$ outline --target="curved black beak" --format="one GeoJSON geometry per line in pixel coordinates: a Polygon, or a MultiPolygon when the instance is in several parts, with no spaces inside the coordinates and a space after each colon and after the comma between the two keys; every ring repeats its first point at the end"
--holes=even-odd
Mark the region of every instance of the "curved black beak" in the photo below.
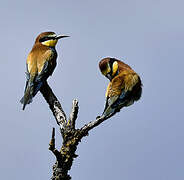
{"type": "Polygon", "coordinates": [[[57,40],[62,38],[69,37],[71,36],[62,35],[58,35],[56,38],[57,40]]]}
{"type": "Polygon", "coordinates": [[[109,72],[107,75],[106,73],[106,76],[111,82],[112,78],[110,74],[109,72]]]}

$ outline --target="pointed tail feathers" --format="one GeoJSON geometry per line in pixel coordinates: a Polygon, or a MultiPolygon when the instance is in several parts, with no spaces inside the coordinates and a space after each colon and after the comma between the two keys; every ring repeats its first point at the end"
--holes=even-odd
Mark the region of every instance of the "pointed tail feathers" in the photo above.
{"type": "Polygon", "coordinates": [[[26,105],[31,103],[32,102],[33,94],[33,87],[32,87],[28,85],[27,85],[24,95],[20,101],[23,105],[23,108],[22,109],[24,110],[26,105]]]}
{"type": "Polygon", "coordinates": [[[112,116],[116,113],[116,110],[110,106],[108,107],[107,107],[104,111],[102,115],[102,117],[106,118],[110,118],[112,116]]]}
{"type": "Polygon", "coordinates": [[[31,103],[33,98],[37,93],[40,89],[43,84],[43,82],[41,81],[34,81],[34,79],[32,78],[30,79],[26,82],[26,86],[25,90],[24,95],[20,101],[23,105],[23,110],[24,110],[26,105],[31,103]]]}

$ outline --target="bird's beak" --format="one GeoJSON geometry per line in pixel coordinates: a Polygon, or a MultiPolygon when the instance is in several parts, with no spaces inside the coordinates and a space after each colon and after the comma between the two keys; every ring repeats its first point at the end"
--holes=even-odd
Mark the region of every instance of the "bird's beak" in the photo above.
{"type": "Polygon", "coordinates": [[[58,35],[56,38],[57,40],[62,38],[69,37],[71,36],[62,35],[58,35]]]}
{"type": "Polygon", "coordinates": [[[106,76],[111,82],[112,78],[109,72],[106,76]]]}

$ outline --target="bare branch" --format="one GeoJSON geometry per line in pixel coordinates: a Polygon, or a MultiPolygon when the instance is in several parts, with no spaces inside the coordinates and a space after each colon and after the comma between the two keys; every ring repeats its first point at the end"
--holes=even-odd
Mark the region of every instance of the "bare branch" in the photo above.
{"type": "Polygon", "coordinates": [[[89,131],[100,124],[106,120],[110,118],[111,117],[107,118],[104,118],[103,116],[99,116],[95,119],[97,120],[92,121],[87,124],[86,124],[80,129],[81,133],[85,135],[86,133],[87,135],[89,131]]]}
{"type": "Polygon", "coordinates": [[[66,123],[66,116],[62,108],[60,103],[57,98],[52,91],[52,90],[49,86],[47,82],[45,82],[42,86],[40,90],[40,91],[49,105],[50,108],[55,118],[57,123],[60,127],[62,130],[65,127],[66,123]]]}
{"type": "Polygon", "coordinates": [[[49,150],[51,150],[51,151],[55,149],[55,128],[53,128],[52,132],[52,136],[51,140],[49,144],[49,150]]]}
{"type": "Polygon", "coordinates": [[[69,118],[68,122],[73,130],[74,128],[75,130],[75,123],[77,118],[79,106],[78,105],[78,100],[76,99],[74,99],[72,103],[72,108],[69,118]]]}
{"type": "Polygon", "coordinates": [[[53,153],[56,157],[56,159],[59,159],[60,157],[60,153],[55,147],[55,128],[53,128],[52,132],[52,136],[51,140],[49,144],[49,150],[53,152],[53,153]]]}
{"type": "Polygon", "coordinates": [[[55,118],[57,123],[60,127],[61,133],[63,140],[61,148],[59,152],[55,147],[55,129],[53,128],[52,132],[52,136],[51,140],[49,144],[49,150],[54,154],[56,158],[56,162],[54,166],[53,167],[53,173],[52,180],[70,180],[71,178],[68,172],[71,168],[73,163],[74,158],[78,157],[75,153],[77,149],[77,146],[84,136],[88,135],[88,132],[92,129],[100,124],[104,121],[107,120],[103,117],[97,117],[96,120],[92,121],[85,125],[80,129],[75,129],[75,126],[79,108],[77,100],[73,100],[71,113],[70,114],[68,122],[67,121],[65,113],[62,108],[60,103],[52,91],[47,82],[45,82],[42,86],[41,90],[40,90],[45,99],[49,105],[50,108],[55,118]]]}

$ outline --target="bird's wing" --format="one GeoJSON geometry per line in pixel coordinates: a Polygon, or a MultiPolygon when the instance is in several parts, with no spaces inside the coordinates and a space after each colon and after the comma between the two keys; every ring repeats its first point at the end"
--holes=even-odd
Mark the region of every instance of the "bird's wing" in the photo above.
{"type": "Polygon", "coordinates": [[[128,73],[124,75],[122,79],[123,79],[123,82],[120,87],[121,87],[121,93],[114,103],[112,104],[112,108],[117,108],[121,109],[122,107],[131,105],[134,102],[130,96],[131,96],[131,92],[133,88],[139,80],[139,79],[138,75],[134,72],[130,72],[132,73],[128,73]]]}
{"type": "Polygon", "coordinates": [[[108,87],[107,85],[106,95],[105,93],[106,99],[105,107],[104,112],[107,108],[107,107],[112,105],[114,101],[116,101],[118,97],[118,96],[113,95],[112,97],[113,86],[112,88],[112,82],[109,82],[108,87]]]}
{"type": "Polygon", "coordinates": [[[120,95],[121,95],[122,87],[124,83],[123,79],[118,77],[112,80],[112,82],[110,82],[107,88],[106,95],[106,101],[104,110],[103,115],[107,117],[108,115],[108,117],[113,116],[111,115],[115,113],[115,109],[113,108],[112,107],[114,103],[118,100],[120,95]]]}
{"type": "Polygon", "coordinates": [[[41,72],[37,74],[39,75],[37,75],[35,81],[37,82],[41,81],[44,76],[48,73],[49,68],[48,65],[49,67],[49,62],[47,61],[45,61],[44,64],[43,64],[41,69],[43,69],[39,71],[41,72]]]}
{"type": "Polygon", "coordinates": [[[139,76],[134,72],[132,72],[127,74],[124,76],[125,88],[124,86],[125,90],[126,91],[131,91],[133,87],[137,84],[139,80],[139,76]]]}
{"type": "Polygon", "coordinates": [[[34,91],[34,95],[36,95],[36,94],[40,89],[43,84],[43,83],[48,77],[51,73],[50,72],[52,67],[50,67],[51,65],[49,61],[50,59],[51,61],[52,56],[52,52],[51,50],[47,50],[42,56],[43,57],[38,58],[37,61],[38,74],[36,75],[34,83],[35,85],[34,91]]]}
{"type": "Polygon", "coordinates": [[[134,102],[129,98],[132,89],[138,81],[138,75],[135,73],[126,73],[124,72],[120,74],[115,78],[113,79],[111,83],[109,83],[106,93],[106,101],[105,108],[103,114],[104,115],[109,117],[113,115],[121,109],[122,107],[131,105],[134,102]]]}
{"type": "Polygon", "coordinates": [[[43,80],[48,78],[48,77],[50,74],[51,68],[49,65],[49,61],[52,57],[52,52],[50,49],[44,52],[40,51],[38,51],[34,49],[28,56],[27,61],[27,70],[26,75],[27,79],[26,88],[27,86],[31,86],[33,87],[32,94],[33,98],[40,89],[43,83],[43,80]]]}
{"type": "Polygon", "coordinates": [[[40,81],[42,78],[47,79],[49,75],[51,75],[54,69],[56,64],[54,64],[55,60],[52,59],[54,58],[53,55],[52,50],[48,49],[49,50],[45,51],[40,58],[38,58],[37,62],[38,74],[36,80],[36,81],[40,81]]]}

